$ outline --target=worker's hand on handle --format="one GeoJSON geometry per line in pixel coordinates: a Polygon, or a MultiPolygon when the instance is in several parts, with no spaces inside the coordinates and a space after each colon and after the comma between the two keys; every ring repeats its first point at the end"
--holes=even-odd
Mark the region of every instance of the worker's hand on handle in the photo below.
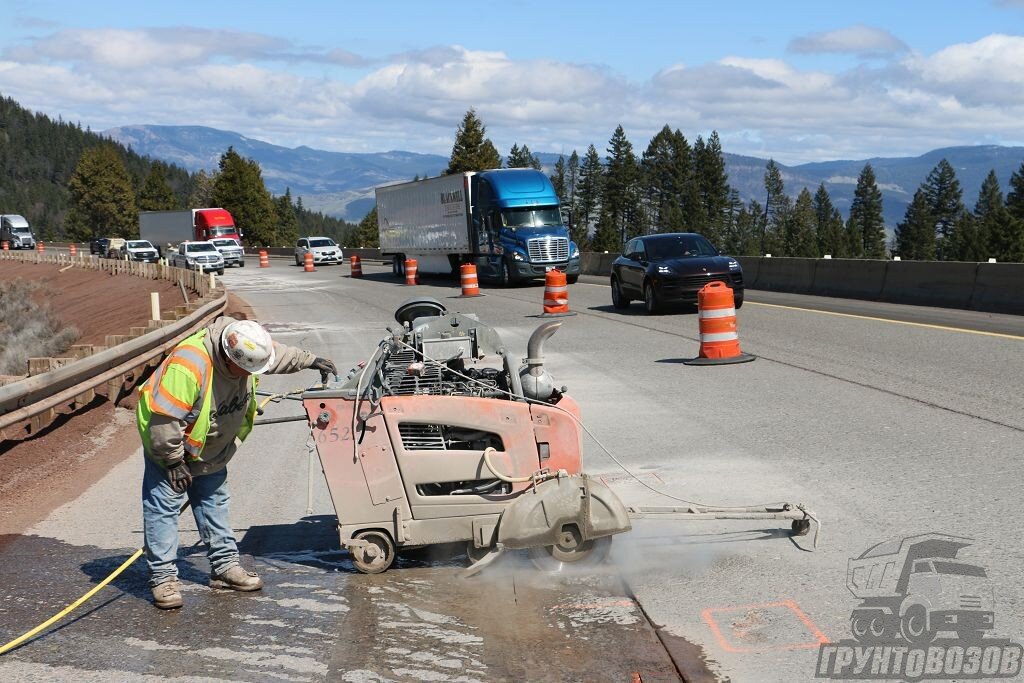
{"type": "Polygon", "coordinates": [[[185,493],[192,483],[192,475],[186,462],[182,460],[167,468],[167,478],[172,488],[179,493],[185,493]]]}
{"type": "Polygon", "coordinates": [[[334,363],[329,359],[317,357],[310,367],[319,371],[321,375],[321,383],[326,384],[328,380],[328,374],[333,375],[337,380],[337,369],[334,363]]]}

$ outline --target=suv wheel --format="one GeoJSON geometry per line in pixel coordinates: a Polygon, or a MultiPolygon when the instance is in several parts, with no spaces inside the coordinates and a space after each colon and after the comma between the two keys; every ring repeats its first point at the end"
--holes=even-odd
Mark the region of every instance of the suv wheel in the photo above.
{"type": "Polygon", "coordinates": [[[657,296],[655,288],[650,283],[646,283],[644,289],[644,300],[645,310],[647,314],[652,315],[657,314],[661,308],[661,304],[657,296]]]}
{"type": "Polygon", "coordinates": [[[624,309],[629,306],[630,300],[622,291],[618,278],[614,277],[611,280],[611,294],[613,306],[617,309],[624,309]]]}

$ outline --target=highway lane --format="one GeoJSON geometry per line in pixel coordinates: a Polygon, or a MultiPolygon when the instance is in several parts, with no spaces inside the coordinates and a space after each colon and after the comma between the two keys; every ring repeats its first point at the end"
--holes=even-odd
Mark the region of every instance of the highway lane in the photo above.
{"type": "MultiPolygon", "coordinates": [[[[845,588],[846,560],[885,538],[936,530],[975,538],[968,557],[989,569],[996,591],[997,630],[1019,640],[1024,633],[1019,546],[1022,419],[1020,340],[799,310],[823,303],[814,297],[777,298],[753,291],[740,314],[741,343],[759,359],[746,365],[694,368],[677,362],[697,353],[697,319],[689,312],[653,317],[611,309],[607,287],[585,280],[569,289],[576,312],[544,348],[549,370],[576,396],[592,434],[648,485],[687,499],[735,505],[784,499],[807,502],[825,521],[822,547],[809,553],[809,538],[790,540],[778,524],[762,522],[638,522],[634,531],[615,540],[611,576],[572,579],[532,602],[535,612],[523,617],[515,607],[517,581],[541,591],[552,587],[514,558],[487,578],[487,591],[455,584],[456,560],[413,561],[381,578],[352,575],[331,531],[333,510],[318,472],[314,471],[313,514],[306,515],[307,453],[301,424],[262,427],[233,467],[233,517],[247,551],[271,584],[260,602],[207,598],[201,585],[190,586],[182,616],[157,614],[145,604],[140,573],[134,574],[128,595],[0,662],[0,673],[45,678],[60,666],[139,673],[165,670],[189,652],[189,674],[249,678],[276,673],[315,680],[329,672],[366,672],[390,680],[506,679],[521,671],[514,662],[538,662],[529,679],[614,680],[631,665],[668,676],[630,595],[657,626],[702,647],[714,671],[735,681],[812,680],[818,640],[849,638],[849,614],[856,602],[845,588]],[[569,632],[568,653],[547,658],[542,642],[509,637],[521,625],[526,633],[569,632]],[[190,636],[181,637],[179,625],[196,623],[190,636]],[[573,662],[596,657],[590,669],[573,662]]],[[[455,283],[429,279],[421,288],[403,288],[371,265],[363,282],[346,278],[347,268],[322,268],[312,275],[274,261],[273,268],[229,272],[224,281],[249,301],[282,341],[323,351],[347,368],[368,355],[400,301],[426,293],[497,326],[510,347],[523,351],[541,310],[542,286],[486,291],[482,299],[454,299],[455,283]]],[[[4,594],[2,626],[59,603],[52,588],[80,585],[138,542],[138,463],[129,462],[35,528],[22,546],[24,595],[4,594]]],[[[587,438],[587,471],[602,476],[628,504],[671,504],[625,474],[587,438]]],[[[275,377],[264,384],[277,390],[300,386],[313,377],[275,377]]],[[[947,327],[970,323],[970,312],[949,312],[947,327]]],[[[856,301],[869,316],[882,317],[884,307],[856,301]]],[[[195,555],[191,578],[198,578],[204,561],[195,555]]],[[[0,557],[0,574],[12,577],[12,567],[0,557]]],[[[276,416],[295,410],[286,403],[271,409],[276,416]]]]}

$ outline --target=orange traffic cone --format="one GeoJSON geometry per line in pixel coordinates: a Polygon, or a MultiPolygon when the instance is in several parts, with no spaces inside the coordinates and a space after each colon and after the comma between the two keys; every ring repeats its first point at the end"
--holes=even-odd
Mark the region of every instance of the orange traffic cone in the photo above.
{"type": "Polygon", "coordinates": [[[404,263],[405,275],[405,285],[412,286],[417,284],[418,268],[418,262],[414,259],[406,259],[404,263]]]}
{"type": "Polygon", "coordinates": [[[270,267],[269,258],[268,254],[266,250],[259,250],[259,268],[266,268],[270,267]]]}
{"type": "Polygon", "coordinates": [[[9,246],[9,242],[5,240],[5,241],[2,242],[2,250],[5,251],[9,251],[10,247],[9,246]]]}
{"type": "Polygon", "coordinates": [[[37,252],[39,253],[43,253],[45,248],[43,242],[37,242],[37,252]]]}
{"type": "Polygon", "coordinates": [[[350,258],[350,262],[351,272],[350,276],[353,278],[362,278],[363,275],[361,265],[361,258],[357,255],[352,255],[350,258]]]}
{"type": "Polygon", "coordinates": [[[77,254],[77,249],[76,245],[73,243],[69,245],[69,249],[70,255],[71,257],[75,257],[77,254]]]}
{"type": "Polygon", "coordinates": [[[577,315],[570,310],[568,304],[568,293],[566,276],[563,271],[556,269],[547,272],[545,279],[545,287],[543,305],[543,312],[540,317],[560,317],[577,315]]]}
{"type": "Polygon", "coordinates": [[[723,282],[715,281],[704,286],[698,293],[698,311],[700,338],[699,357],[683,361],[689,365],[709,365],[742,363],[754,360],[755,356],[742,353],[739,346],[734,299],[734,291],[723,282]]]}
{"type": "Polygon", "coordinates": [[[304,254],[304,272],[315,272],[314,257],[311,251],[304,254]]]}
{"type": "Polygon", "coordinates": [[[459,298],[475,297],[484,296],[480,293],[477,271],[475,264],[468,263],[460,265],[461,289],[461,294],[459,298]]]}

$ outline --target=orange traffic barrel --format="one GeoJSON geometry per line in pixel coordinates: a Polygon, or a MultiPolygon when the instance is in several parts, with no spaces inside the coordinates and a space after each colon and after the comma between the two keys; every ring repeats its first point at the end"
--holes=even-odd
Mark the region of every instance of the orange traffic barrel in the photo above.
{"type": "Polygon", "coordinates": [[[266,268],[270,266],[268,254],[266,250],[259,250],[259,267],[266,268]]]}
{"type": "Polygon", "coordinates": [[[698,293],[698,310],[700,341],[699,357],[683,361],[689,365],[707,365],[740,363],[752,361],[756,357],[741,352],[738,336],[733,290],[722,281],[714,281],[704,286],[698,293]]]}
{"type": "Polygon", "coordinates": [[[43,242],[37,242],[37,252],[42,253],[43,253],[45,248],[43,242]]]}
{"type": "Polygon", "coordinates": [[[77,249],[76,244],[72,243],[69,246],[70,256],[75,257],[77,254],[77,249]]]}
{"type": "Polygon", "coordinates": [[[542,317],[568,316],[577,314],[569,310],[567,280],[564,271],[553,269],[546,273],[542,317]]]}
{"type": "Polygon", "coordinates": [[[411,258],[405,260],[404,264],[405,274],[405,284],[408,286],[417,285],[418,268],[418,264],[416,260],[411,258]]]}
{"type": "Polygon", "coordinates": [[[314,261],[314,257],[312,252],[306,252],[304,255],[304,272],[315,272],[314,261]]]}
{"type": "Polygon", "coordinates": [[[482,296],[480,292],[476,265],[471,263],[460,265],[461,289],[461,297],[475,297],[482,296]]]}
{"type": "Polygon", "coordinates": [[[9,242],[5,240],[5,241],[2,242],[2,250],[5,251],[9,251],[10,247],[9,246],[9,242]]]}
{"type": "Polygon", "coordinates": [[[361,278],[363,275],[361,265],[361,258],[357,255],[350,256],[351,278],[361,278]]]}

